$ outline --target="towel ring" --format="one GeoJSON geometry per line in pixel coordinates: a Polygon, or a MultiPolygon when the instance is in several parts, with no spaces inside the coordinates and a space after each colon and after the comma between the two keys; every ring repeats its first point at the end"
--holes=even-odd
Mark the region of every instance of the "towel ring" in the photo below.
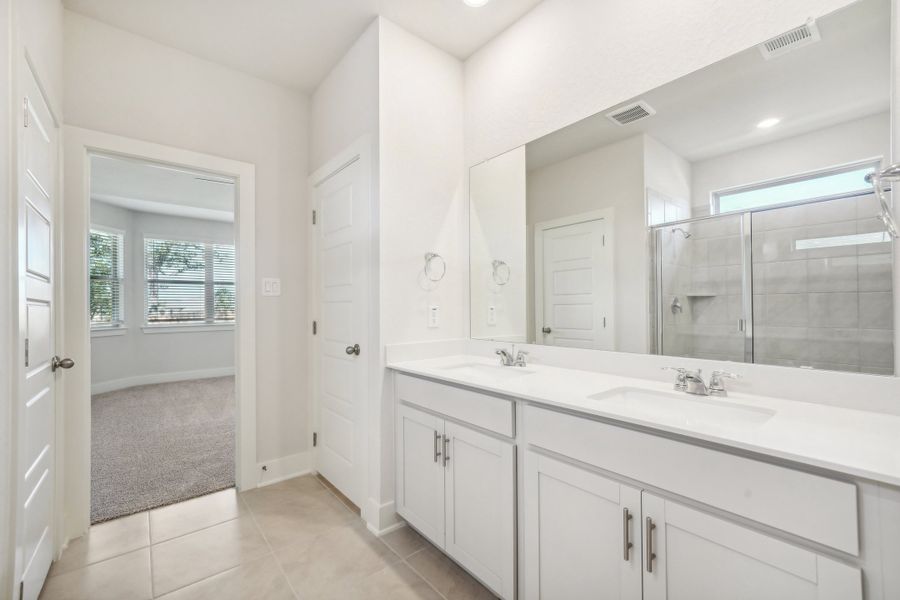
{"type": "Polygon", "coordinates": [[[492,278],[495,283],[500,286],[506,285],[509,281],[511,272],[509,265],[504,261],[496,259],[492,261],[492,278]]]}
{"type": "Polygon", "coordinates": [[[444,277],[446,273],[446,263],[442,256],[436,253],[430,252],[425,254],[425,262],[423,271],[426,279],[435,283],[441,281],[444,277]]]}

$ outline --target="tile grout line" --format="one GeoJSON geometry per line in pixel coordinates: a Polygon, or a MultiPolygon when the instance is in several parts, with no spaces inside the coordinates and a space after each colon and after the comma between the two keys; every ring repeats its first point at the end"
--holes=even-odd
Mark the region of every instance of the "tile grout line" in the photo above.
{"type": "MultiPolygon", "coordinates": [[[[288,577],[284,569],[276,555],[274,549],[263,530],[260,526],[257,520],[254,512],[251,506],[238,494],[238,499],[246,508],[254,525],[262,537],[269,549],[269,553],[292,595],[296,600],[300,600],[300,596],[288,577]]],[[[258,487],[254,489],[260,489],[258,487]]]]}

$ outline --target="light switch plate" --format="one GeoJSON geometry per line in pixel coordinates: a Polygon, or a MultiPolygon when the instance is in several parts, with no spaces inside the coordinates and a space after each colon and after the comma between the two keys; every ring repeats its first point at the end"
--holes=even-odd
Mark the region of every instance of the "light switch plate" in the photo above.
{"type": "Polygon", "coordinates": [[[492,305],[488,306],[487,320],[487,324],[492,326],[497,324],[497,314],[496,307],[492,305]]]}
{"type": "Polygon", "coordinates": [[[281,296],[281,283],[279,278],[262,278],[262,296],[281,296]]]}
{"type": "Polygon", "coordinates": [[[428,328],[435,328],[439,327],[440,319],[440,307],[437,305],[430,305],[428,308],[428,328]]]}

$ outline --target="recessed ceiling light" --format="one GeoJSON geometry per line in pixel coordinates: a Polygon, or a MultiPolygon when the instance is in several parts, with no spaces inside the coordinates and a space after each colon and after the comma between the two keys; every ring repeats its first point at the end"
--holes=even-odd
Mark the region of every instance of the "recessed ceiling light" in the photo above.
{"type": "Polygon", "coordinates": [[[765,129],[770,128],[776,125],[780,122],[780,118],[766,118],[759,122],[757,125],[758,128],[765,129]]]}
{"type": "Polygon", "coordinates": [[[467,6],[475,8],[482,7],[487,4],[489,0],[462,0],[467,6]]]}

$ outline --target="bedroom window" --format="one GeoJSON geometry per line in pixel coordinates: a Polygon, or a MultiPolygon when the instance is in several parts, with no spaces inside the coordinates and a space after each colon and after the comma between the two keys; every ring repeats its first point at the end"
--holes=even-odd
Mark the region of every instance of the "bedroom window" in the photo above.
{"type": "Polygon", "coordinates": [[[121,327],[124,322],[123,300],[124,274],[124,233],[109,229],[91,228],[89,239],[89,307],[91,328],[96,329],[121,327]]]}
{"type": "Polygon", "coordinates": [[[233,245],[191,241],[144,238],[145,277],[145,321],[147,325],[201,325],[232,324],[235,320],[235,251],[233,245]]]}

